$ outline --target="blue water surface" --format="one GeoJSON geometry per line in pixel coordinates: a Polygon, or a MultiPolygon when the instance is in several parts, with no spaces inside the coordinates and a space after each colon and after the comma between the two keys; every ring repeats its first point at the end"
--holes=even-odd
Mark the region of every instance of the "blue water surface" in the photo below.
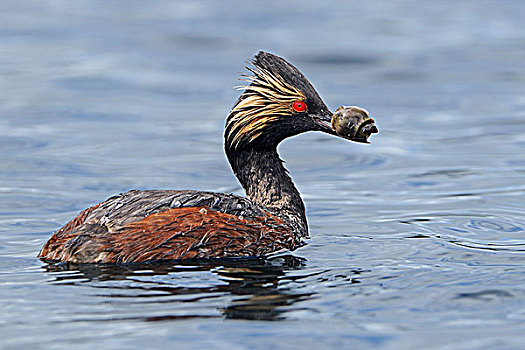
{"type": "Polygon", "coordinates": [[[351,2],[317,1],[226,2],[210,1],[55,1],[3,1],[0,11],[0,335],[1,349],[130,349],[149,348],[232,349],[309,348],[452,349],[520,349],[525,343],[525,5],[523,1],[369,1],[351,2]],[[292,253],[266,260],[194,264],[149,264],[134,266],[50,266],[35,257],[50,234],[86,207],[129,189],[173,188],[242,193],[221,149],[224,119],[239,93],[234,88],[247,60],[262,48],[288,58],[308,76],[329,106],[360,105],[371,112],[380,130],[367,146],[314,132],[284,141],[279,150],[305,200],[312,237],[308,245],[292,253]]]}

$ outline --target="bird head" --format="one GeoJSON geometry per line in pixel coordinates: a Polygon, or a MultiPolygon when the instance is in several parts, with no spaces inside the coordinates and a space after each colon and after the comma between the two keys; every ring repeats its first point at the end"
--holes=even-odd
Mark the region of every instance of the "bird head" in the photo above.
{"type": "Polygon", "coordinates": [[[377,133],[377,128],[365,110],[358,107],[340,107],[335,114],[330,111],[308,79],[296,68],[281,57],[261,51],[252,60],[253,67],[246,67],[253,74],[243,76],[248,84],[240,88],[244,90],[227,117],[225,131],[225,146],[228,151],[238,151],[249,148],[274,148],[285,138],[308,131],[321,131],[359,142],[366,142],[371,133],[377,133]]]}

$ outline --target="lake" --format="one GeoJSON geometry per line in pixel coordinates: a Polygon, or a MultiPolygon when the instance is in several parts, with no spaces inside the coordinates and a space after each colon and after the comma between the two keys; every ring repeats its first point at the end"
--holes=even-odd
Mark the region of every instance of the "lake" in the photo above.
{"type": "Polygon", "coordinates": [[[60,1],[46,2],[2,1],[0,28],[0,202],[0,347],[4,349],[123,349],[144,348],[241,349],[297,348],[330,349],[520,349],[525,343],[525,43],[525,1],[434,2],[402,1],[335,2],[331,1],[218,2],[60,1]],[[284,142],[278,149],[305,201],[311,236],[308,246],[270,259],[237,262],[167,263],[111,266],[46,264],[35,257],[49,236],[81,210],[129,189],[193,189],[244,194],[224,157],[222,136],[225,118],[240,92],[234,89],[247,61],[261,49],[284,56],[306,74],[332,111],[341,105],[357,105],[368,109],[380,129],[367,146],[319,133],[300,135],[284,142]]]}

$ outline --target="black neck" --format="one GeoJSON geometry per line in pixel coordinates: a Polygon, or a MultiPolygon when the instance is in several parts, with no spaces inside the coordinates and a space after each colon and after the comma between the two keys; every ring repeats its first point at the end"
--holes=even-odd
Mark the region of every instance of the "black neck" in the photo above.
{"type": "Polygon", "coordinates": [[[272,213],[284,219],[294,226],[300,236],[306,237],[308,233],[304,204],[299,193],[283,165],[283,161],[279,157],[276,148],[259,150],[249,148],[236,151],[226,150],[228,159],[235,174],[245,191],[249,199],[270,209],[272,213]]]}

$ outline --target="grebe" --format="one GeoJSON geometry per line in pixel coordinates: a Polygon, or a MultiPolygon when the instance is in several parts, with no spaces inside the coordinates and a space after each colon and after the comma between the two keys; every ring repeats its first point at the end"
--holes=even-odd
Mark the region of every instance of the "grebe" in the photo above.
{"type": "Polygon", "coordinates": [[[359,142],[367,143],[368,137],[379,130],[366,110],[358,107],[340,107],[335,114],[331,113],[314,88],[300,71],[281,57],[261,51],[252,60],[252,68],[246,67],[254,75],[244,76],[249,83],[227,116],[224,136],[226,157],[248,198],[230,194],[184,190],[133,190],[110,198],[85,210],[54,233],[41,250],[39,256],[42,260],[81,263],[125,263],[158,260],[259,257],[286,250],[293,250],[304,244],[303,240],[309,237],[304,204],[277,152],[277,145],[285,138],[308,131],[321,131],[359,142]]]}

